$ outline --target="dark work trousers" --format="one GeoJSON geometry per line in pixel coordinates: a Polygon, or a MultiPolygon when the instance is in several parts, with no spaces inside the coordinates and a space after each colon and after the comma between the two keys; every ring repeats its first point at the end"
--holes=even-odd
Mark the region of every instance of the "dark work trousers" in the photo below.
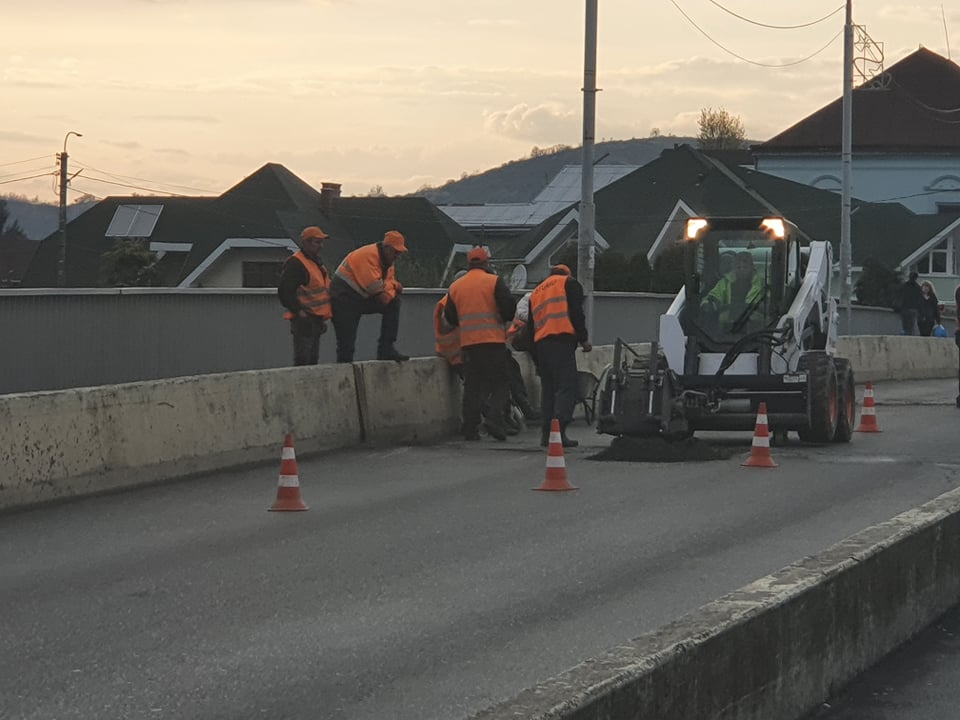
{"type": "Polygon", "coordinates": [[[295,318],[290,322],[293,345],[293,360],[295,366],[312,365],[318,364],[320,336],[326,332],[326,323],[322,318],[312,317],[306,318],[295,318]]]}
{"type": "Polygon", "coordinates": [[[353,362],[357,331],[362,315],[373,314],[382,314],[377,352],[378,356],[393,349],[398,336],[400,307],[400,295],[387,305],[383,305],[374,298],[363,298],[355,294],[342,294],[331,297],[333,323],[337,341],[336,358],[338,363],[353,362]]]}
{"type": "Polygon", "coordinates": [[[510,400],[526,414],[532,409],[529,402],[527,390],[519,363],[514,356],[513,352],[507,349],[507,359],[509,374],[510,400]]]}
{"type": "Polygon", "coordinates": [[[901,311],[902,335],[916,335],[916,324],[918,317],[918,311],[915,309],[905,309],[901,311]]]}
{"type": "Polygon", "coordinates": [[[577,395],[577,369],[575,353],[578,343],[574,335],[553,335],[537,342],[535,348],[541,383],[541,415],[544,429],[549,429],[552,418],[558,419],[562,430],[572,421],[577,395]]]}
{"type": "Polygon", "coordinates": [[[462,348],[464,377],[464,382],[462,402],[463,431],[466,436],[478,433],[482,409],[487,408],[487,421],[501,430],[504,426],[503,412],[509,398],[509,382],[508,357],[503,343],[486,343],[475,345],[470,345],[462,348]]]}

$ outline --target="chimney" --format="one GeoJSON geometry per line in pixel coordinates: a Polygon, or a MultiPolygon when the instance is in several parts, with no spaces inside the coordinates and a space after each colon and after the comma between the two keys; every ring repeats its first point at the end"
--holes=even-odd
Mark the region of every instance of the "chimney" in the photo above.
{"type": "Polygon", "coordinates": [[[334,198],[339,198],[341,194],[341,183],[322,182],[320,193],[320,201],[321,209],[325,211],[330,211],[334,198]]]}

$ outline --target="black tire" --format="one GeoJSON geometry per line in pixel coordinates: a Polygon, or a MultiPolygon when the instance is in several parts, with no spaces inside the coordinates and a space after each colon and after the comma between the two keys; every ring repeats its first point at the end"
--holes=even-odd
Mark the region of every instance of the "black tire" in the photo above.
{"type": "Polygon", "coordinates": [[[837,380],[837,389],[839,402],[837,427],[832,442],[843,443],[849,443],[852,438],[855,426],[856,406],[856,394],[853,370],[849,360],[842,358],[834,358],[837,380]]]}
{"type": "Polygon", "coordinates": [[[797,429],[802,442],[827,443],[833,440],[836,430],[839,411],[837,379],[833,358],[821,352],[814,351],[803,354],[798,363],[798,370],[806,371],[808,376],[807,393],[807,409],[808,421],[807,426],[797,429]]]}

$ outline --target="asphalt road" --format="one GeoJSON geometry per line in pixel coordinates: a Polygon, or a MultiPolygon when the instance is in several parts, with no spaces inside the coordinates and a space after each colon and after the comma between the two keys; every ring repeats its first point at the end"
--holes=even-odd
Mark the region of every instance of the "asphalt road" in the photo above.
{"type": "Polygon", "coordinates": [[[571,429],[591,446],[566,452],[567,471],[577,493],[532,493],[544,476],[545,456],[533,431],[502,444],[491,441],[339,452],[298,462],[308,513],[267,513],[276,489],[278,463],[0,516],[0,717],[33,720],[168,718],[398,718],[460,718],[628,638],[635,637],[774,570],[957,486],[960,480],[955,452],[955,381],[876,385],[880,434],[857,434],[850,446],[809,447],[794,441],[773,450],[778,469],[742,468],[752,438],[746,432],[707,439],[736,453],[728,460],[676,463],[597,462],[588,458],[609,442],[581,425],[571,429]]]}

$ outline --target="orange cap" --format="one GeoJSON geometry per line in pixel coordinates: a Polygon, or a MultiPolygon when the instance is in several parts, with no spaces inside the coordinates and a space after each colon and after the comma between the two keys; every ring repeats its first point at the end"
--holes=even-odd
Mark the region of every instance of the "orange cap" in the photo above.
{"type": "Polygon", "coordinates": [[[561,274],[569,276],[572,276],[572,272],[568,266],[564,264],[557,264],[559,265],[552,266],[551,270],[554,271],[554,274],[561,274]]]}
{"type": "Polygon", "coordinates": [[[481,264],[485,263],[489,260],[489,256],[486,250],[483,247],[477,246],[469,250],[467,254],[467,261],[471,264],[481,264]]]}
{"type": "Polygon", "coordinates": [[[301,242],[305,241],[305,240],[314,238],[322,240],[326,239],[329,237],[322,229],[317,226],[309,226],[304,228],[300,237],[301,242]]]}
{"type": "Polygon", "coordinates": [[[405,237],[399,231],[391,230],[386,233],[383,240],[384,244],[392,248],[396,251],[402,253],[407,252],[408,250],[405,243],[405,237]]]}

